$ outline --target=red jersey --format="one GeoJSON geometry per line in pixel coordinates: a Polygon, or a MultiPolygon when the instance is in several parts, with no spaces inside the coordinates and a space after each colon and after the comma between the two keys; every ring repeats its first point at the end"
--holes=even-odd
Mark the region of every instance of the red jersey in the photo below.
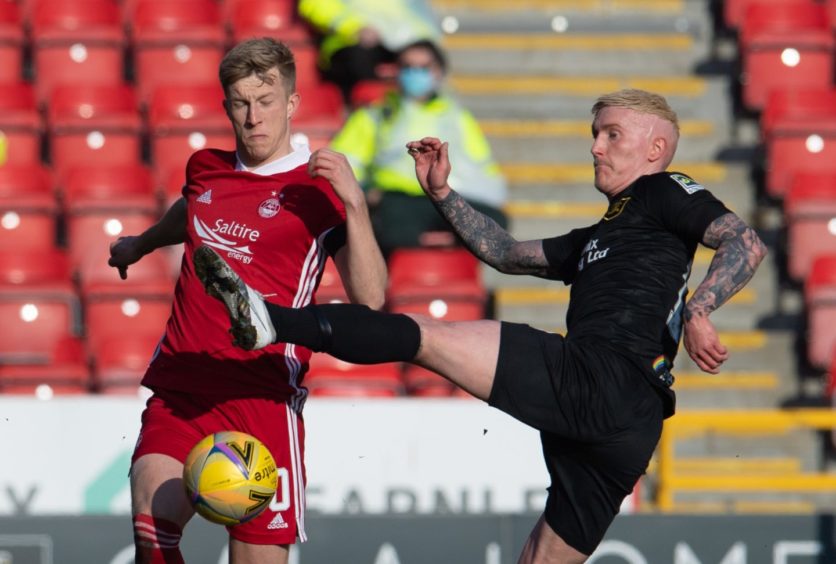
{"type": "Polygon", "coordinates": [[[198,245],[212,245],[248,285],[265,295],[265,299],[279,305],[300,308],[312,302],[327,256],[322,242],[330,230],[346,221],[344,207],[326,180],[309,176],[306,167],[311,152],[299,150],[254,172],[243,170],[234,153],[210,149],[196,152],[188,162],[183,194],[187,204],[187,232],[180,276],[176,286],[172,312],[159,348],[142,382],[148,387],[239,397],[265,396],[288,402],[299,411],[308,392],[300,385],[312,351],[292,344],[278,343],[256,351],[245,351],[232,345],[229,319],[224,305],[207,294],[195,272],[192,257],[198,245]]]}

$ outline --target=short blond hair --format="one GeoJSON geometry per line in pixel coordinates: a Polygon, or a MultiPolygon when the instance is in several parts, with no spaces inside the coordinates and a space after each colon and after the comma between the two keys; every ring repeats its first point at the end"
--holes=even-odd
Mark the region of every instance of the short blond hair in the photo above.
{"type": "Polygon", "coordinates": [[[677,137],[679,136],[679,126],[677,114],[669,105],[664,96],[638,89],[624,89],[600,96],[592,107],[592,114],[596,118],[603,109],[609,107],[616,107],[627,108],[642,113],[654,115],[667,121],[672,124],[677,137]]]}

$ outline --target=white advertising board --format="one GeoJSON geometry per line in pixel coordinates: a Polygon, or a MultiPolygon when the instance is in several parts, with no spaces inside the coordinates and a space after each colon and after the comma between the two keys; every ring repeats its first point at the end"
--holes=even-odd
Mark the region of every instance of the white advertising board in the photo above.
{"type": "MultiPolygon", "coordinates": [[[[332,514],[357,513],[474,513],[542,511],[549,479],[541,455],[538,432],[474,399],[435,399],[371,400],[310,398],[305,408],[308,511],[332,514]]],[[[140,399],[104,397],[37,399],[6,397],[0,399],[0,515],[19,515],[128,513],[130,508],[127,472],[144,402],[140,399]]]]}

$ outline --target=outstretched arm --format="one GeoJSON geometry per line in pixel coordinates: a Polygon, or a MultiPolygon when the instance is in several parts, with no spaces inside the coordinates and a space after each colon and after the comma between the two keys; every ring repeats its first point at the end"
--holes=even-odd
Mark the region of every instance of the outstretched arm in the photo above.
{"type": "Polygon", "coordinates": [[[366,305],[374,309],[380,309],[384,302],[387,277],[386,265],[374,236],[364,194],[355,177],[348,159],[342,154],[329,149],[320,149],[313,154],[309,162],[309,173],[313,176],[321,176],[330,182],[335,192],[343,203],[346,211],[346,243],[336,254],[334,259],[347,294],[352,302],[366,305]]]}
{"type": "Polygon", "coordinates": [[[443,216],[473,254],[486,263],[502,272],[513,274],[531,274],[544,276],[549,266],[544,253],[541,240],[519,242],[491,219],[475,210],[456,192],[447,184],[451,168],[448,155],[448,144],[435,138],[425,138],[407,144],[407,148],[415,161],[416,175],[422,188],[443,216]]]}
{"type": "Polygon", "coordinates": [[[685,307],[685,326],[684,345],[690,356],[702,371],[714,374],[718,373],[720,366],[728,357],[728,351],[719,340],[716,330],[708,316],[727,301],[748,283],[767,252],[766,247],[753,229],[748,226],[735,214],[727,213],[710,224],[703,237],[703,243],[716,251],[704,280],[699,285],[685,307]]]}
{"type": "Polygon", "coordinates": [[[110,257],[108,261],[109,265],[118,269],[121,279],[127,279],[127,272],[128,266],[138,261],[145,255],[160,247],[177,244],[184,242],[186,235],[186,204],[185,199],[181,197],[173,204],[158,222],[139,235],[132,235],[121,237],[110,245],[110,257]]]}

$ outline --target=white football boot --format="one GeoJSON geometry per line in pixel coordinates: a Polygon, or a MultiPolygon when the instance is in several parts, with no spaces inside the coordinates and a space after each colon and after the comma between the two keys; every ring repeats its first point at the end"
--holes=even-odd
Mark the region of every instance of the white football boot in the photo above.
{"type": "Polygon", "coordinates": [[[233,337],[233,345],[246,350],[260,349],[275,342],[276,331],[270,319],[262,294],[254,290],[245,283],[213,248],[203,245],[194,250],[193,260],[196,272],[208,294],[222,301],[227,308],[231,324],[230,332],[233,337]]]}

